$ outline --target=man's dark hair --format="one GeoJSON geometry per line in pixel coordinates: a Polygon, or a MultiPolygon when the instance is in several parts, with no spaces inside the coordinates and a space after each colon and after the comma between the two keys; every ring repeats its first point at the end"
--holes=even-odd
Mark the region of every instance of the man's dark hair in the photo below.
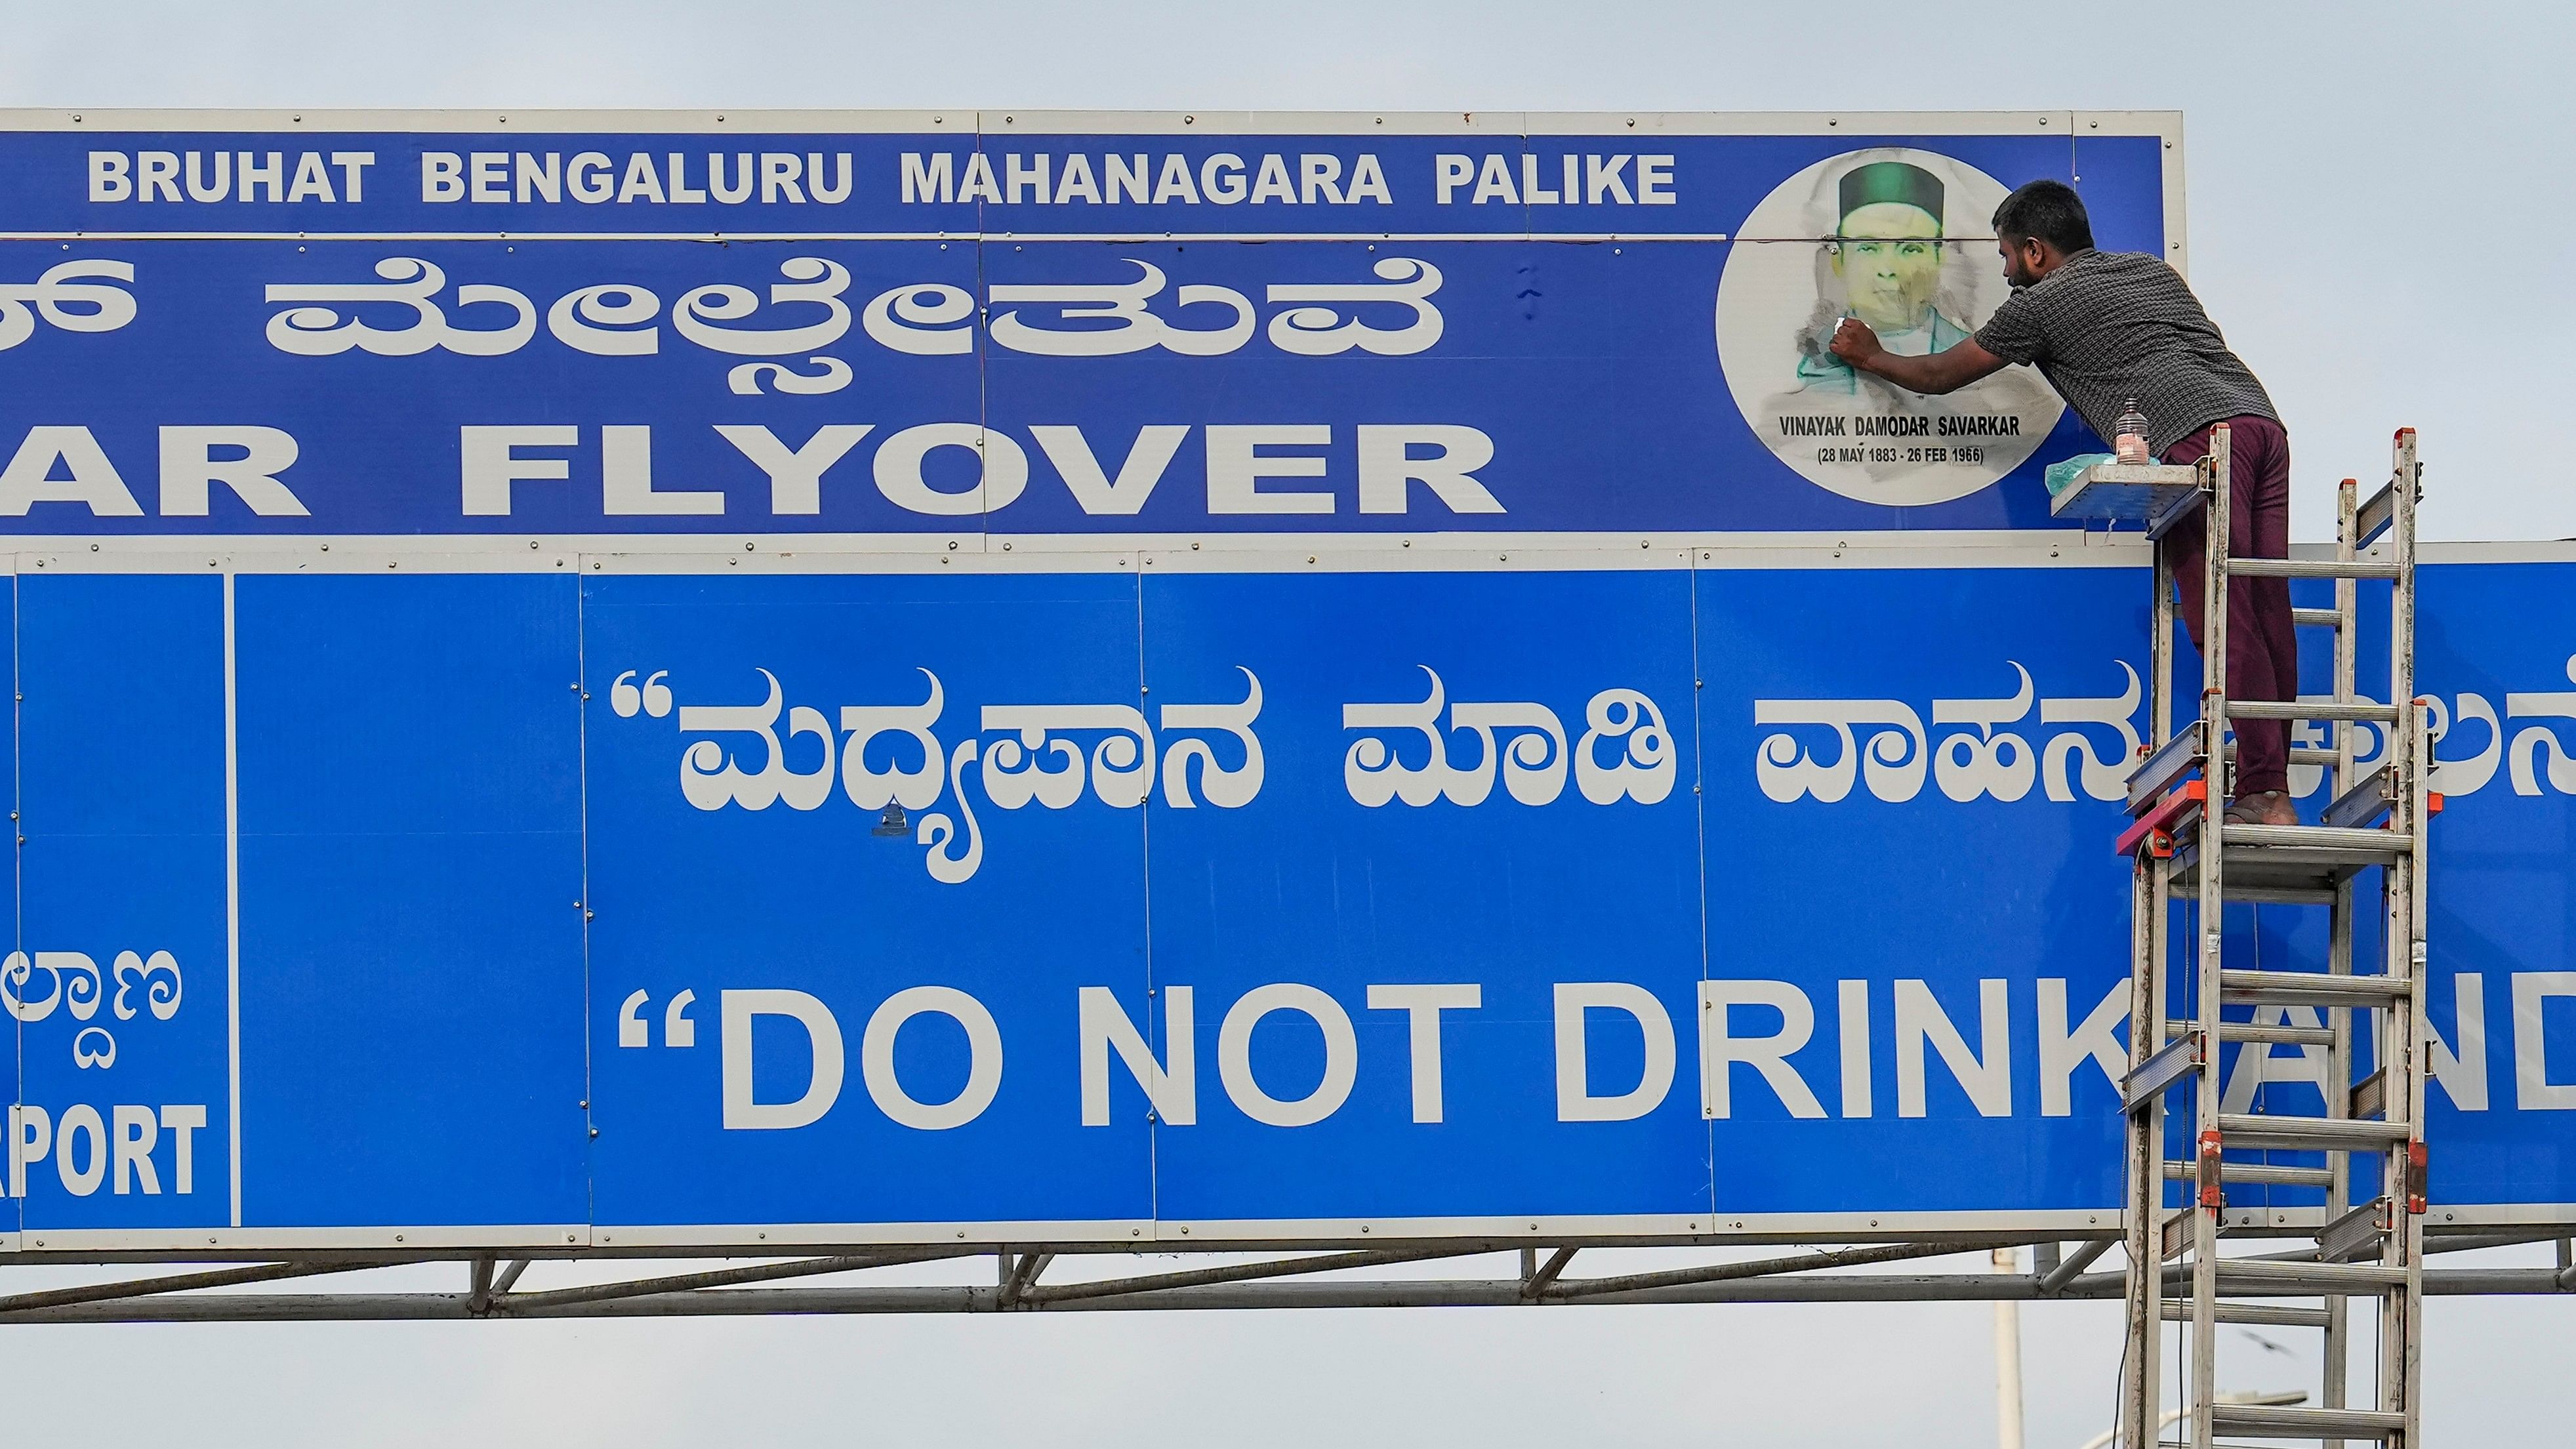
{"type": "Polygon", "coordinates": [[[2070,255],[2095,245],[2086,210],[2074,188],[2053,179],[2029,181],[2012,192],[1995,212],[1992,222],[1999,237],[2015,240],[2034,239],[2044,241],[2062,253],[2070,255]]]}

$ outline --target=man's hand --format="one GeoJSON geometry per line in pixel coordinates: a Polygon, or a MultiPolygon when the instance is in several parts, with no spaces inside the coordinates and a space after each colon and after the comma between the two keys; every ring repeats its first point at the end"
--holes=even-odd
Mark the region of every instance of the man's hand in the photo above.
{"type": "Polygon", "coordinates": [[[1850,365],[1863,370],[1874,370],[1870,364],[1883,354],[1884,350],[1875,333],[1867,324],[1855,318],[1843,318],[1830,340],[1830,351],[1838,358],[1850,365]]]}
{"type": "Polygon", "coordinates": [[[1831,341],[1831,352],[1854,369],[1880,377],[1905,389],[1922,394],[1946,394],[1981,379],[2008,365],[1970,337],[1941,352],[1923,356],[1903,356],[1886,351],[1869,325],[1847,317],[1839,325],[1831,341]]]}

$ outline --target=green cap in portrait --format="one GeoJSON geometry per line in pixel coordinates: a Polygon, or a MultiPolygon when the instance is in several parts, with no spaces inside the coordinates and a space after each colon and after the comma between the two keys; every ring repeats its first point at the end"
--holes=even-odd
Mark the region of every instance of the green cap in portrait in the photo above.
{"type": "Polygon", "coordinates": [[[1846,218],[1863,206],[1881,203],[1894,203],[1912,206],[1926,212],[1938,224],[1944,216],[1944,188],[1942,182],[1928,171],[1908,163],[1891,161],[1865,164],[1844,175],[1839,184],[1839,215],[1846,218]]]}

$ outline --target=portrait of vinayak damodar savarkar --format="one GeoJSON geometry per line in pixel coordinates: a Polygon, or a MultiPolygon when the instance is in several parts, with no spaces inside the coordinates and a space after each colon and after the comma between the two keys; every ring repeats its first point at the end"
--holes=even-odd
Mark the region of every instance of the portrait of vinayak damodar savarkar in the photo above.
{"type": "Polygon", "coordinates": [[[1819,304],[1799,337],[1798,389],[1851,396],[1861,389],[1861,376],[1826,350],[1840,319],[1854,316],[1874,329],[1886,350],[1905,356],[1940,352],[1970,335],[1972,329],[1943,305],[1945,186],[1932,172],[1902,161],[1877,161],[1852,168],[1836,182],[1836,225],[1820,250],[1826,276],[1819,278],[1819,304]]]}
{"type": "Polygon", "coordinates": [[[1846,365],[1828,349],[1837,325],[1847,316],[1866,323],[1889,352],[1907,356],[1938,353],[1971,336],[2009,294],[1986,223],[2008,188],[1971,164],[1918,147],[1875,147],[1821,159],[1784,179],[1743,218],[1716,290],[1716,343],[1727,386],[1755,439],[1807,481],[1859,501],[1907,507],[1962,498],[1995,483],[2029,458],[2063,412],[2060,400],[2026,369],[2007,369],[1942,398],[1909,393],[1846,365]]]}

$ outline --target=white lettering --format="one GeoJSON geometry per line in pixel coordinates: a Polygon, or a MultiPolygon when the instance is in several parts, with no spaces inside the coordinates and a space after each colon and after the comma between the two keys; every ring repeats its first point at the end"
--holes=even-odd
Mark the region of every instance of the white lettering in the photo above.
{"type": "Polygon", "coordinates": [[[1003,198],[999,183],[993,172],[988,158],[980,151],[969,153],[965,173],[955,200],[960,202],[985,201],[1000,204],[1003,198]]]}
{"type": "Polygon", "coordinates": [[[1365,999],[1370,1010],[1403,1010],[1409,1014],[1409,1050],[1413,1122],[1436,1123],[1444,1121],[1444,1106],[1440,1012],[1445,1009],[1476,1009],[1481,1007],[1481,986],[1472,984],[1369,985],[1365,999]]]}
{"type": "Polygon", "coordinates": [[[140,517],[144,512],[88,428],[77,426],[33,426],[0,475],[0,516],[25,517],[36,503],[82,503],[96,517],[140,517]],[[51,477],[58,463],[69,470],[68,478],[51,477]]]}
{"type": "Polygon", "coordinates": [[[2455,1033],[2460,1041],[2459,1050],[2455,1054],[2427,1019],[2424,1023],[2429,1043],[2429,1067],[2432,1084],[2440,1086],[2460,1111],[2486,1111],[2489,1106],[2489,1078],[2482,974],[2462,971],[2453,976],[2455,1033]]]}
{"type": "MultiPolygon", "coordinates": [[[[425,152],[421,156],[421,198],[423,202],[451,202],[463,200],[466,192],[463,176],[464,159],[459,153],[425,152]]],[[[197,195],[192,152],[190,183],[191,195],[197,195]]],[[[218,188],[222,184],[219,173],[218,188]]]]}
{"type": "Polygon", "coordinates": [[[2076,1069],[2088,1058],[2096,1063],[2116,1090],[2127,1072],[2127,1054],[2113,1029],[2127,1017],[2130,986],[2125,981],[2116,985],[2070,1033],[2068,1026],[2067,982],[2061,978],[2041,978],[2037,983],[2041,1115],[2058,1117],[2071,1116],[2071,1079],[2076,1069]]]}
{"type": "Polygon", "coordinates": [[[1028,473],[1027,454],[1013,438],[972,423],[936,423],[907,428],[892,435],[879,447],[874,460],[874,476],[878,489],[888,500],[909,511],[935,516],[969,516],[996,511],[1017,499],[1024,490],[1028,473]],[[975,486],[953,493],[933,489],[925,479],[923,465],[927,454],[940,447],[959,447],[975,454],[981,464],[975,486]]]}
{"type": "Polygon", "coordinates": [[[1380,163],[1376,155],[1364,153],[1357,158],[1347,194],[1350,203],[1355,204],[1364,199],[1373,199],[1381,205],[1392,205],[1392,198],[1380,163]]]}
{"type": "Polygon", "coordinates": [[[1237,1001],[1221,1023],[1218,1051],[1219,1074],[1229,1097],[1245,1115],[1268,1126],[1305,1127],[1326,1119],[1346,1101],[1356,1080],[1357,1041],[1349,1016],[1330,995],[1313,986],[1296,983],[1274,983],[1253,988],[1237,1001]],[[1282,1011],[1296,1012],[1311,1018],[1323,1035],[1324,1063],[1319,1082],[1305,1097],[1287,1100],[1272,1097],[1259,1085],[1249,1062],[1249,1043],[1254,1030],[1265,1016],[1282,1011]]]}
{"type": "Polygon", "coordinates": [[[800,185],[802,158],[797,154],[763,153],[761,157],[761,199],[764,204],[774,204],[783,199],[792,204],[803,204],[806,200],[800,185]]]}
{"type": "MultiPolygon", "coordinates": [[[[470,199],[477,204],[509,201],[510,155],[504,152],[474,152],[469,154],[470,199]]],[[[243,179],[246,187],[250,178],[246,170],[243,179]]]]}
{"type": "Polygon", "coordinates": [[[1585,199],[1590,204],[1600,204],[1606,196],[1615,196],[1619,204],[1632,204],[1633,199],[1621,174],[1632,158],[1627,155],[1611,156],[1605,166],[1602,156],[1589,155],[1585,157],[1586,178],[1585,199]]]}
{"type": "Polygon", "coordinates": [[[63,1187],[75,1196],[85,1197],[95,1193],[106,1177],[110,1156],[106,1124],[95,1107],[81,1103],[66,1109],[61,1115],[54,1158],[63,1187]],[[76,1144],[81,1136],[89,1141],[85,1155],[76,1144]],[[86,1155],[87,1166],[76,1165],[77,1159],[86,1155]]]}
{"type": "Polygon", "coordinates": [[[8,1195],[23,1199],[26,1194],[26,1169],[28,1165],[45,1160],[49,1153],[52,1137],[51,1117],[43,1107],[28,1105],[11,1105],[8,1111],[9,1161],[8,1195]]]}
{"type": "Polygon", "coordinates": [[[567,424],[534,425],[462,426],[460,440],[462,511],[465,516],[507,516],[512,512],[511,484],[516,481],[564,480],[569,478],[569,461],[561,458],[522,458],[515,455],[516,447],[570,447],[578,445],[578,427],[567,424]]]}
{"type": "Polygon", "coordinates": [[[821,426],[800,448],[790,449],[765,425],[716,425],[714,429],[768,475],[771,481],[771,511],[773,515],[812,515],[821,513],[820,487],[822,474],[842,458],[874,428],[871,424],[838,424],[821,426]]]}
{"type": "Polygon", "coordinates": [[[1328,491],[1261,491],[1258,480],[1267,477],[1323,477],[1327,460],[1318,456],[1272,456],[1258,451],[1265,446],[1320,446],[1332,441],[1329,424],[1256,426],[1210,425],[1205,430],[1207,509],[1212,514],[1329,514],[1335,511],[1335,495],[1328,491]]]}
{"type": "Polygon", "coordinates": [[[896,1124],[923,1131],[949,1130],[974,1121],[996,1097],[1003,1072],[1003,1045],[993,1016],[978,1000],[962,991],[944,986],[917,986],[896,992],[873,1013],[864,1031],[861,1046],[863,1079],[874,1103],[896,1124]],[[968,1078],[953,1100],[937,1104],[920,1103],[905,1091],[894,1069],[895,1037],[907,1021],[926,1012],[947,1015],[965,1030],[969,1051],[968,1078]]]}
{"type": "Polygon", "coordinates": [[[725,159],[720,153],[708,153],[708,189],[719,203],[741,204],[750,198],[754,185],[753,156],[749,153],[735,153],[733,159],[736,179],[732,185],[727,183],[725,159]]]}
{"type": "Polygon", "coordinates": [[[821,1119],[837,1100],[844,1074],[843,1040],[835,1017],[824,1003],[812,995],[796,990],[721,990],[720,995],[722,1125],[725,1130],[778,1130],[800,1128],[821,1119]],[[803,1095],[786,1103],[760,1103],[754,1100],[753,1021],[758,1016],[786,1017],[799,1023],[810,1039],[812,1060],[811,1074],[803,1095]]]}
{"type": "Polygon", "coordinates": [[[1818,1098],[1786,1059],[1807,1045],[1814,1030],[1813,1004],[1804,992],[1788,981],[1740,980],[1707,980],[1700,983],[1703,1114],[1714,1119],[1732,1117],[1731,1068],[1736,1063],[1751,1065],[1795,1118],[1816,1119],[1827,1115],[1818,1098]],[[1779,1031],[1768,1036],[1738,1037],[1731,1031],[1730,1008],[1740,1005],[1777,1010],[1782,1018],[1779,1031]]]}
{"type": "Polygon", "coordinates": [[[159,1117],[160,1126],[174,1134],[174,1190],[177,1195],[193,1194],[194,1163],[193,1133],[207,1125],[208,1117],[207,1108],[201,1104],[161,1106],[159,1117]]]}
{"type": "Polygon", "coordinates": [[[1898,979],[1894,984],[1899,1115],[1908,1118],[1926,1117],[1925,1044],[1930,1041],[1981,1117],[2009,1117],[2013,1108],[2006,982],[1991,978],[1980,981],[1980,1009],[1983,1058],[1971,1050],[1934,997],[1928,984],[1920,979],[1898,979]]]}
{"type": "Polygon", "coordinates": [[[2512,978],[2517,1106],[2522,1110],[2576,1110],[2576,1083],[2552,1083],[2549,1078],[2545,1030],[2545,1005],[2548,999],[2576,996],[2576,971],[2514,973],[2512,978]]]}
{"type": "Polygon", "coordinates": [[[919,201],[947,203],[954,199],[953,157],[947,152],[928,155],[906,152],[901,158],[901,201],[907,204],[919,201]]]}
{"type": "Polygon", "coordinates": [[[1251,199],[1255,205],[1275,200],[1295,205],[1297,197],[1283,158],[1274,152],[1262,157],[1254,184],[1251,199]]]}
{"type": "Polygon", "coordinates": [[[133,198],[134,188],[130,173],[130,162],[126,153],[115,151],[93,151],[88,153],[89,171],[89,186],[88,199],[93,202],[121,202],[133,198]]]}
{"type": "Polygon", "coordinates": [[[1365,514],[1399,514],[1407,511],[1409,483],[1420,481],[1454,514],[1500,514],[1505,506],[1471,473],[1493,461],[1495,448],[1490,436],[1478,429],[1459,425],[1363,425],[1358,426],[1358,510],[1365,514]],[[1416,445],[1439,449],[1431,457],[1415,458],[1409,450],[1416,445]]]}
{"type": "Polygon", "coordinates": [[[309,517],[309,510],[277,476],[295,463],[299,455],[298,441],[281,429],[258,426],[164,426],[159,429],[160,459],[159,506],[162,517],[201,517],[209,515],[211,484],[222,483],[257,516],[309,517]],[[212,456],[217,449],[239,450],[239,456],[220,459],[212,456]]]}
{"type": "Polygon", "coordinates": [[[575,201],[586,204],[610,203],[615,193],[615,185],[612,179],[613,163],[604,153],[584,152],[574,156],[567,165],[566,174],[567,189],[575,201]]]}
{"type": "Polygon", "coordinates": [[[1435,155],[1435,180],[1438,205],[1451,205],[1453,193],[1472,179],[1475,173],[1474,162],[1469,156],[1455,154],[1435,155]]]}
{"type": "Polygon", "coordinates": [[[667,200],[651,156],[647,153],[631,153],[621,179],[616,200],[621,205],[641,199],[662,205],[667,200]]]}
{"type": "Polygon", "coordinates": [[[1638,203],[1644,205],[1675,205],[1678,199],[1672,189],[1672,169],[1676,158],[1670,155],[1640,155],[1637,159],[1636,172],[1637,182],[1636,195],[1638,203]]]}
{"type": "Polygon", "coordinates": [[[1164,157],[1157,179],[1151,204],[1160,205],[1176,199],[1196,205],[1200,198],[1185,157],[1177,154],[1168,154],[1164,157]]]}
{"type": "Polygon", "coordinates": [[[688,186],[685,179],[686,165],[684,153],[667,153],[669,201],[673,204],[704,204],[708,199],[706,189],[688,186]]]}
{"type": "Polygon", "coordinates": [[[329,203],[336,202],[337,198],[324,166],[323,158],[316,152],[301,152],[286,197],[289,203],[311,199],[329,203]]]}
{"type": "Polygon", "coordinates": [[[1659,999],[1643,987],[1623,982],[1557,983],[1554,988],[1554,1034],[1558,1120],[1596,1122],[1635,1120],[1653,1111],[1667,1096],[1677,1067],[1675,1041],[1669,1016],[1659,999]],[[1632,1090],[1612,1096],[1593,1095],[1588,1072],[1586,1013],[1590,1008],[1625,1012],[1636,1021],[1643,1038],[1643,1060],[1639,1083],[1632,1090]]]}
{"type": "Polygon", "coordinates": [[[1088,986],[1078,989],[1078,1023],[1082,1125],[1103,1126],[1110,1124],[1108,1054],[1112,1047],[1147,1097],[1150,1110],[1163,1122],[1181,1127],[1195,1124],[1195,1085],[1193,989],[1185,985],[1165,988],[1163,1034],[1167,1044],[1167,1064],[1155,1060],[1151,1048],[1108,987],[1088,986]]]}
{"type": "Polygon", "coordinates": [[[1329,154],[1301,154],[1300,159],[1300,173],[1303,198],[1306,204],[1314,204],[1319,200],[1336,205],[1346,204],[1337,182],[1342,168],[1339,158],[1329,154]]]}
{"type": "Polygon", "coordinates": [[[1145,425],[1112,481],[1077,426],[1035,425],[1029,430],[1086,515],[1131,516],[1141,511],[1186,438],[1188,425],[1145,425]]]}
{"type": "Polygon", "coordinates": [[[1079,153],[1066,157],[1054,199],[1059,204],[1079,200],[1089,203],[1097,203],[1101,200],[1096,177],[1088,157],[1079,153]]]}
{"type": "Polygon", "coordinates": [[[1868,983],[1864,980],[1842,980],[1838,982],[1838,1023],[1840,1054],[1840,1114],[1845,1118],[1870,1118],[1873,1114],[1873,1079],[1870,1024],[1868,1012],[1868,983]]]}
{"type": "Polygon", "coordinates": [[[376,154],[372,152],[343,152],[331,152],[330,162],[342,170],[345,199],[348,203],[357,204],[363,200],[363,175],[365,168],[376,164],[376,154]]]}
{"type": "Polygon", "coordinates": [[[1050,203],[1049,184],[1050,157],[1042,154],[1035,157],[1033,166],[1024,165],[1021,154],[1011,153],[1005,156],[1005,195],[1010,204],[1022,203],[1024,194],[1034,188],[1033,200],[1037,205],[1050,203]]]}
{"type": "Polygon", "coordinates": [[[1521,191],[1526,202],[1533,205],[1556,204],[1564,200],[1559,192],[1543,188],[1539,179],[1540,157],[1533,153],[1524,153],[1521,158],[1521,191]]]}
{"type": "Polygon", "coordinates": [[[655,490],[651,476],[650,425],[610,425],[601,427],[603,513],[613,516],[721,515],[725,508],[725,494],[715,490],[655,490]]]}
{"type": "Polygon", "coordinates": [[[136,200],[144,202],[164,200],[177,204],[181,199],[179,184],[180,161],[176,152],[146,151],[137,153],[136,200]]]}
{"type": "Polygon", "coordinates": [[[518,202],[524,204],[537,200],[552,203],[560,202],[562,181],[560,153],[548,152],[542,158],[521,151],[515,155],[515,194],[518,202]]]}
{"type": "Polygon", "coordinates": [[[1215,153],[1202,164],[1199,175],[1201,189],[1210,203],[1229,205],[1242,201],[1247,193],[1247,184],[1244,178],[1245,167],[1241,157],[1231,153],[1215,153]]]}
{"type": "Polygon", "coordinates": [[[161,1185],[151,1155],[157,1141],[159,1129],[155,1113],[149,1106],[117,1105],[111,1109],[113,1132],[111,1139],[112,1171],[112,1192],[117,1195],[129,1195],[138,1184],[143,1195],[161,1195],[161,1185]]]}

